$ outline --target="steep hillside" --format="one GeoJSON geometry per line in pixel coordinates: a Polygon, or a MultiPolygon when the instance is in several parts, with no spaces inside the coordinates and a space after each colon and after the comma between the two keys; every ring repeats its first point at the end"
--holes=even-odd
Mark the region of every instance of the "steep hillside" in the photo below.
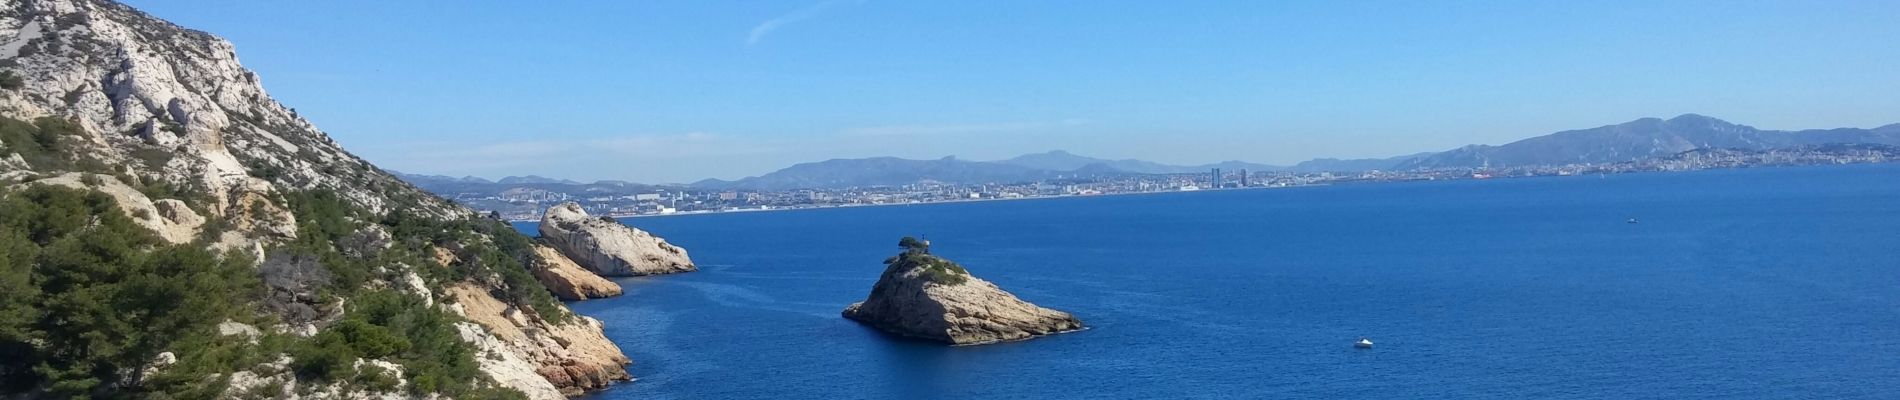
{"type": "Polygon", "coordinates": [[[625,356],[603,337],[599,321],[573,315],[537,282],[529,266],[547,264],[528,239],[508,227],[417,189],[347,152],[308,121],[269,97],[256,74],[240,66],[231,43],[105,0],[0,0],[0,278],[0,393],[21,394],[31,397],[411,397],[433,393],[458,398],[562,398],[627,378],[625,356]]]}
{"type": "Polygon", "coordinates": [[[1900,144],[1900,129],[1892,125],[1874,129],[1842,128],[1838,129],[1791,131],[1764,130],[1695,114],[1687,114],[1670,119],[1645,118],[1619,124],[1587,129],[1566,131],[1525,139],[1499,146],[1473,145],[1410,159],[1396,164],[1395,169],[1436,168],[1469,168],[1486,166],[1500,167],[1586,163],[1615,163],[1654,157],[1662,157],[1697,149],[1765,150],[1786,147],[1835,143],[1900,144]]]}

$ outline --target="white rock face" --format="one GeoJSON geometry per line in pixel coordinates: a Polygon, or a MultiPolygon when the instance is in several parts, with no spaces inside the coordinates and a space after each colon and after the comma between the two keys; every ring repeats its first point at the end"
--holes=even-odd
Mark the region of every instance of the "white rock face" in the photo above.
{"type": "Polygon", "coordinates": [[[1041,307],[1025,302],[987,281],[963,273],[964,282],[958,283],[940,283],[930,278],[923,265],[898,262],[887,268],[865,301],[850,305],[843,312],[843,316],[894,334],[961,345],[983,344],[1026,339],[1038,336],[1084,329],[1081,321],[1069,313],[1041,307]]]}
{"type": "Polygon", "coordinates": [[[201,225],[207,220],[190,208],[184,201],[177,199],[156,199],[153,203],[159,215],[173,225],[197,227],[201,225]]]}
{"type": "Polygon", "coordinates": [[[446,289],[446,293],[455,300],[452,309],[485,330],[486,338],[464,328],[462,336],[487,351],[497,354],[499,358],[477,357],[483,369],[503,385],[521,390],[534,397],[550,388],[558,395],[579,395],[587,391],[606,387],[613,382],[632,379],[624,367],[632,362],[611,342],[605,338],[602,323],[591,318],[581,317],[566,324],[545,323],[529,318],[519,310],[495,299],[485,291],[470,285],[458,285],[446,289]]]}
{"type": "MultiPolygon", "coordinates": [[[[219,220],[226,229],[210,233],[213,249],[243,251],[260,260],[267,260],[266,248],[298,237],[297,223],[281,195],[308,190],[328,190],[353,205],[379,215],[398,207],[416,217],[446,220],[473,216],[474,212],[423,192],[347,152],[308,121],[267,95],[257,75],[241,66],[230,43],[213,35],[180,27],[119,3],[103,0],[0,0],[0,68],[19,75],[25,85],[17,89],[0,89],[0,116],[30,122],[43,117],[67,120],[82,128],[78,137],[61,137],[62,153],[104,166],[113,175],[130,176],[125,182],[103,174],[98,181],[31,163],[6,151],[0,151],[0,191],[22,182],[89,188],[112,195],[128,215],[172,244],[196,240],[208,220],[219,220]],[[211,198],[189,203],[184,199],[150,199],[135,185],[161,183],[211,198]]],[[[626,357],[602,335],[597,320],[558,325],[517,315],[509,325],[469,324],[478,334],[463,331],[465,339],[497,350],[488,355],[521,360],[527,372],[484,364],[484,369],[500,381],[540,399],[558,399],[626,377],[626,357]]],[[[408,393],[384,394],[349,392],[336,385],[300,388],[286,360],[273,367],[235,373],[229,394],[282,384],[281,398],[406,398],[408,393]]],[[[372,282],[434,300],[448,295],[420,279],[411,265],[376,265],[378,271],[393,272],[397,282],[372,282]]],[[[380,251],[394,238],[372,232],[337,243],[354,251],[380,251]]],[[[462,301],[490,306],[501,303],[487,286],[465,290],[462,301]]],[[[314,335],[315,324],[267,328],[314,335]]],[[[220,326],[239,335],[250,336],[250,330],[235,326],[220,326]]],[[[341,312],[341,298],[330,311],[341,312]]]]}
{"type": "MultiPolygon", "coordinates": [[[[239,64],[233,45],[213,35],[176,26],[124,5],[104,0],[0,0],[0,58],[13,63],[8,69],[22,76],[25,86],[0,97],[0,115],[28,121],[44,116],[73,120],[86,130],[89,155],[177,185],[203,188],[217,197],[216,215],[235,205],[229,191],[240,190],[268,193],[270,185],[283,189],[329,188],[356,204],[375,211],[386,211],[391,192],[421,193],[348,153],[310,123],[268,96],[256,75],[239,64]]],[[[459,210],[436,198],[424,195],[411,198],[425,211],[446,215],[459,210]]]]}
{"type": "Polygon", "coordinates": [[[553,248],[542,245],[535,245],[533,258],[529,266],[533,275],[558,297],[565,300],[582,300],[620,296],[623,290],[619,285],[583,268],[553,248]]]}
{"type": "MultiPolygon", "coordinates": [[[[233,373],[222,394],[216,398],[227,399],[267,398],[284,400],[325,399],[373,400],[403,400],[420,398],[401,391],[395,392],[370,392],[348,389],[345,384],[335,383],[320,386],[304,385],[289,367],[294,360],[287,356],[281,356],[278,360],[233,373]]],[[[408,384],[403,366],[385,361],[357,359],[351,365],[360,373],[364,366],[376,366],[397,380],[399,387],[408,384]]]]}
{"type": "Polygon", "coordinates": [[[434,293],[427,286],[420,276],[415,273],[412,268],[405,268],[411,270],[404,273],[399,282],[407,288],[413,293],[420,295],[426,308],[434,306],[434,293]]]}
{"type": "Polygon", "coordinates": [[[255,327],[250,325],[227,320],[218,324],[217,328],[220,336],[235,336],[240,337],[250,342],[255,343],[262,334],[261,330],[255,327]]]}
{"type": "Polygon", "coordinates": [[[567,202],[548,209],[539,227],[543,240],[569,258],[595,273],[605,276],[635,276],[695,271],[696,267],[688,257],[686,251],[646,232],[614,222],[591,217],[575,202],[567,202]]]}
{"type": "Polygon", "coordinates": [[[547,380],[535,373],[535,366],[521,357],[509,344],[497,338],[479,325],[464,322],[456,324],[462,339],[473,344],[482,351],[482,355],[477,357],[481,369],[502,386],[522,391],[532,400],[559,400],[567,398],[547,380]]]}

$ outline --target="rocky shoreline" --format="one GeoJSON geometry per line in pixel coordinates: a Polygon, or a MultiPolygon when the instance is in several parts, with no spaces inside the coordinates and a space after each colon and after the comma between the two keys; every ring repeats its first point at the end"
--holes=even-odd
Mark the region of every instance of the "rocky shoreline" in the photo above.
{"type": "MultiPolygon", "coordinates": [[[[518,391],[534,400],[561,400],[632,378],[624,367],[632,361],[604,335],[601,321],[574,314],[554,298],[577,300],[620,295],[621,287],[602,277],[693,271],[686,252],[652,235],[580,213],[552,215],[548,241],[539,244],[472,210],[417,189],[345,150],[312,123],[268,95],[259,76],[240,64],[233,44],[208,33],[187,29],[110,0],[20,0],[0,8],[0,61],[0,122],[10,130],[0,136],[0,196],[103,194],[139,231],[151,231],[153,246],[132,246],[118,256],[131,257],[159,246],[190,250],[249,269],[228,277],[258,292],[198,293],[208,305],[168,326],[125,324],[60,337],[98,336],[97,341],[138,351],[109,359],[93,358],[84,343],[23,342],[16,336],[0,337],[0,344],[33,351],[32,359],[12,356],[0,368],[14,389],[33,391],[88,389],[81,378],[92,377],[94,397],[251,398],[442,398],[518,391]],[[180,338],[214,334],[249,336],[253,343],[222,349],[180,338]],[[246,360],[247,366],[201,361],[213,352],[246,360]],[[385,351],[389,343],[409,343],[428,350],[385,351]],[[14,369],[12,362],[51,365],[50,369],[14,369]],[[202,374],[153,381],[148,375],[202,374]],[[288,345],[258,346],[262,336],[288,345]],[[86,377],[46,371],[87,371],[86,377]],[[465,362],[477,369],[439,367],[465,362]],[[197,362],[197,368],[166,367],[197,362]]],[[[51,289],[57,291],[121,284],[110,273],[129,264],[101,258],[97,278],[51,289]]],[[[41,303],[56,293],[28,297],[36,311],[60,312],[41,303]]],[[[87,236],[83,240],[109,244],[138,238],[87,236]]],[[[166,316],[160,311],[124,310],[123,316],[166,316]]],[[[177,268],[223,265],[196,259],[177,268]]]]}

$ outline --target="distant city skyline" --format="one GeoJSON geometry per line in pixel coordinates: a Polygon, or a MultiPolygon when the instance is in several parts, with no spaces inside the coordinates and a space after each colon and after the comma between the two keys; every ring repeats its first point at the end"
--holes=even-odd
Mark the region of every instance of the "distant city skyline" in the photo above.
{"type": "Polygon", "coordinates": [[[1695,112],[1765,129],[1869,128],[1900,121],[1900,48],[1878,38],[1900,37],[1900,3],[1886,2],[1644,2],[1441,4],[1304,2],[1023,4],[1014,2],[922,3],[881,1],[695,2],[609,2],[527,7],[497,3],[347,1],[309,3],[129,0],[143,11],[230,39],[274,96],[371,162],[408,173],[495,178],[513,175],[666,183],[760,175],[798,162],[881,156],[993,160],[1058,149],[1095,157],[1194,165],[1230,160],[1286,165],[1313,158],[1387,157],[1473,144],[1497,144],[1558,131],[1695,112]]]}

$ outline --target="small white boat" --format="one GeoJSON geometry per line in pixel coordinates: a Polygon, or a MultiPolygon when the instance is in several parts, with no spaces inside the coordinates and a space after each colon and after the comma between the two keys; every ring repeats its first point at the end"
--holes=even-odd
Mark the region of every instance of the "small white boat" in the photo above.
{"type": "Polygon", "coordinates": [[[1353,347],[1361,349],[1368,349],[1373,347],[1373,342],[1364,338],[1362,338],[1355,342],[1353,347]]]}
{"type": "Polygon", "coordinates": [[[1628,224],[1636,224],[1641,222],[1638,219],[1634,218],[1630,218],[1625,222],[1628,224]]]}

